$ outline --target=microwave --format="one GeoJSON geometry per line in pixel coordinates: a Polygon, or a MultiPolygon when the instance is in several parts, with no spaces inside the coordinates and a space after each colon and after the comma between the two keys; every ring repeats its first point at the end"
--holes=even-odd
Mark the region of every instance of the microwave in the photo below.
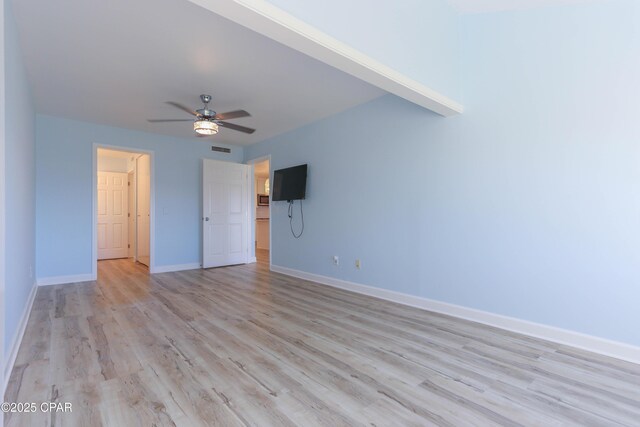
{"type": "Polygon", "coordinates": [[[258,194],[257,197],[257,205],[260,206],[269,206],[269,195],[262,194],[258,194]]]}

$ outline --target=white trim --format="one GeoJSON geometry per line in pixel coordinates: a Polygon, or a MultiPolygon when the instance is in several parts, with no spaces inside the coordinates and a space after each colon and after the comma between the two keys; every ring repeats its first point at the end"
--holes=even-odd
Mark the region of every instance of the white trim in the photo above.
{"type": "Polygon", "coordinates": [[[444,116],[456,115],[463,111],[463,106],[458,103],[389,67],[371,58],[271,4],[263,0],[190,0],[191,2],[276,41],[384,90],[444,116]]]}
{"type": "Polygon", "coordinates": [[[2,396],[4,396],[7,388],[11,373],[13,369],[26,328],[31,313],[37,290],[37,284],[34,282],[22,315],[15,335],[12,341],[9,354],[3,367],[4,378],[2,384],[2,396]]]}
{"type": "MultiPolygon", "coordinates": [[[[0,3],[0,130],[0,166],[0,207],[0,365],[3,369],[0,373],[0,385],[4,385],[8,379],[4,376],[5,358],[4,344],[5,338],[5,314],[6,310],[5,275],[5,256],[6,252],[5,215],[6,217],[5,192],[6,170],[5,163],[6,159],[5,148],[6,144],[5,119],[6,112],[5,77],[5,2],[0,3]]],[[[4,425],[4,420],[2,411],[0,411],[0,425],[4,425]]],[[[6,387],[3,387],[3,396],[6,387]]]]}
{"type": "Polygon", "coordinates": [[[199,269],[201,268],[201,264],[197,262],[193,263],[174,265],[169,265],[157,266],[149,272],[153,274],[162,273],[173,272],[199,269]]]}
{"type": "Polygon", "coordinates": [[[62,276],[57,276],[41,278],[37,278],[37,286],[46,286],[64,284],[85,282],[97,280],[97,274],[92,273],[90,274],[70,275],[62,276]]]}
{"type": "MultiPolygon", "coordinates": [[[[93,143],[92,193],[92,274],[94,278],[88,280],[94,280],[97,276],[98,248],[97,233],[97,148],[102,148],[125,151],[134,154],[146,154],[150,156],[150,250],[149,271],[153,272],[155,265],[155,174],[155,155],[154,151],[130,147],[97,143],[93,143]]],[[[136,172],[136,180],[137,178],[137,170],[136,172]]]]}
{"type": "Polygon", "coordinates": [[[640,347],[577,332],[497,314],[457,305],[360,284],[279,266],[271,265],[271,271],[333,287],[358,293],[406,305],[452,316],[476,322],[573,347],[631,362],[640,364],[640,347]]]}
{"type": "Polygon", "coordinates": [[[249,262],[247,263],[255,263],[257,262],[257,258],[254,256],[249,258],[249,262]]]}
{"type": "Polygon", "coordinates": [[[256,201],[253,192],[255,180],[254,175],[254,166],[245,164],[246,168],[246,185],[247,189],[246,200],[247,206],[246,225],[247,229],[246,238],[247,242],[246,253],[246,263],[249,263],[251,258],[252,248],[254,248],[254,242],[255,240],[252,231],[255,226],[253,219],[256,211],[255,205],[256,201]]]}
{"type": "Polygon", "coordinates": [[[255,215],[257,211],[257,204],[256,195],[257,191],[255,173],[255,161],[249,161],[245,163],[249,166],[248,179],[248,201],[249,205],[248,214],[248,244],[247,248],[248,254],[248,263],[250,263],[252,256],[255,257],[256,243],[256,224],[255,215]]]}

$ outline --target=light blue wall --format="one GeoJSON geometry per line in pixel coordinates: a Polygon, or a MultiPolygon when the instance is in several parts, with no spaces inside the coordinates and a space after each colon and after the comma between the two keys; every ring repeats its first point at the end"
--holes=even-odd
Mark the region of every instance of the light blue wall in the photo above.
{"type": "MultiPolygon", "coordinates": [[[[415,149],[419,146],[406,138],[415,138],[417,124],[425,131],[429,131],[428,123],[423,125],[422,120],[436,120],[426,111],[402,102],[394,97],[388,96],[249,148],[245,151],[248,159],[271,154],[271,170],[308,163],[307,198],[303,202],[305,230],[301,239],[294,239],[291,235],[286,202],[273,202],[270,207],[272,227],[273,264],[415,294],[419,273],[419,240],[414,238],[418,228],[419,202],[426,183],[421,179],[417,182],[411,182],[421,175],[420,164],[415,155],[415,149]],[[371,126],[372,118],[379,114],[394,122],[393,128],[408,124],[410,128],[407,132],[399,132],[385,126],[371,126]],[[341,257],[341,265],[336,268],[330,259],[334,254],[341,257]],[[356,270],[353,263],[359,257],[363,263],[362,271],[356,270]],[[408,110],[409,117],[399,115],[400,110],[408,110]]],[[[299,202],[295,202],[295,230],[300,228],[299,202]]]]}
{"type": "Polygon", "coordinates": [[[293,0],[267,0],[272,4],[384,64],[433,89],[457,101],[460,95],[460,81],[458,23],[457,14],[445,0],[406,0],[399,2],[377,2],[373,3],[369,0],[330,0],[318,2],[293,0]]]}
{"type": "Polygon", "coordinates": [[[6,247],[5,264],[5,355],[10,351],[10,345],[14,339],[31,290],[34,284],[35,254],[35,131],[34,126],[35,112],[30,89],[19,46],[18,35],[12,12],[11,1],[6,1],[5,6],[4,26],[5,34],[5,94],[6,98],[5,135],[6,145],[4,171],[6,177],[5,186],[6,225],[4,238],[6,247]]]}
{"type": "Polygon", "coordinates": [[[243,160],[243,149],[233,146],[230,154],[211,152],[211,146],[216,140],[195,138],[183,139],[46,116],[38,114],[36,152],[37,174],[36,182],[37,200],[37,278],[90,274],[92,269],[92,157],[94,143],[155,151],[155,177],[156,215],[155,244],[156,266],[197,263],[201,261],[201,235],[202,157],[237,162],[243,160]]]}
{"type": "Polygon", "coordinates": [[[463,18],[464,73],[463,84],[466,111],[462,116],[444,119],[390,95],[246,149],[246,159],[271,154],[274,169],[301,163],[309,163],[308,198],[304,203],[306,228],[303,237],[296,241],[290,234],[285,202],[272,204],[272,239],[274,264],[511,316],[640,346],[640,244],[640,107],[640,50],[638,5],[629,0],[519,12],[479,15],[463,18]],[[341,266],[332,266],[330,256],[340,255],[341,266]],[[362,270],[355,270],[354,258],[362,258],[362,270]]]}

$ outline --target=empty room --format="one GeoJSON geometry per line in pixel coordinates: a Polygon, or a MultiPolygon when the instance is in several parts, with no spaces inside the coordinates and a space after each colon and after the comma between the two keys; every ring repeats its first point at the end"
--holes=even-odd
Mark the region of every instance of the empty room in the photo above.
{"type": "Polygon", "coordinates": [[[633,0],[357,0],[313,2],[286,0],[2,0],[0,80],[0,284],[1,426],[639,426],[640,420],[640,2],[633,0]]]}

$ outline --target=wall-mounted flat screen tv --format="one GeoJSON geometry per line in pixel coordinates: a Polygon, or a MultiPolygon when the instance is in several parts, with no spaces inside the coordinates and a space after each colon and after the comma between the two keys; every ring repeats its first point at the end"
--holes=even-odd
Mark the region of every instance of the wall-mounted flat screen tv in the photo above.
{"type": "Polygon", "coordinates": [[[307,171],[307,164],[291,167],[274,171],[272,189],[272,201],[288,201],[301,199],[305,199],[307,171]]]}

